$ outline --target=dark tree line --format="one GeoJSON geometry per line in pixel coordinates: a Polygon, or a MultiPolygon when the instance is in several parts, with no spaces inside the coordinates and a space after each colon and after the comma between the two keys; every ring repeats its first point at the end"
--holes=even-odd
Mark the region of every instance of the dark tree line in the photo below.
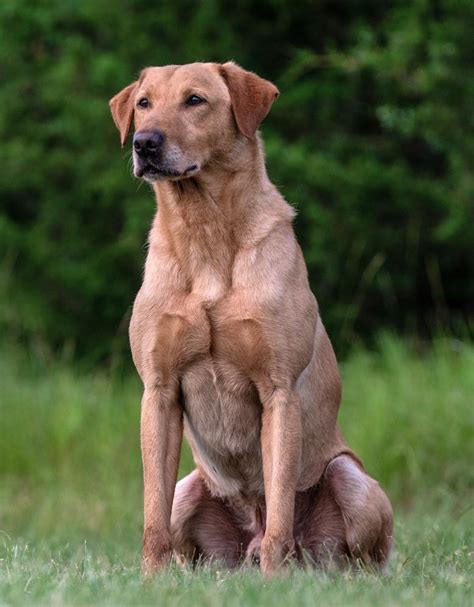
{"type": "Polygon", "coordinates": [[[146,234],[155,205],[147,186],[139,187],[127,168],[129,153],[121,151],[106,101],[147,65],[231,59],[275,82],[282,92],[264,126],[269,174],[288,200],[298,208],[296,227],[326,324],[340,349],[383,328],[425,334],[440,330],[465,331],[473,295],[472,255],[474,140],[472,136],[474,95],[472,28],[473,6],[470,0],[327,1],[245,0],[237,3],[224,0],[142,2],[135,0],[36,1],[6,0],[0,4],[0,329],[3,334],[57,345],[72,344],[77,352],[94,360],[126,345],[127,312],[140,282],[146,234]]]}

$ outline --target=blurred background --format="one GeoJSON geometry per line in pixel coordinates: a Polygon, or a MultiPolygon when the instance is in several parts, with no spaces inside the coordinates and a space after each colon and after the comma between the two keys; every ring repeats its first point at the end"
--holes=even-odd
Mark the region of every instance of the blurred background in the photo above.
{"type": "Polygon", "coordinates": [[[0,178],[0,232],[1,330],[19,340],[67,349],[94,362],[128,351],[127,323],[130,306],[141,280],[146,235],[155,205],[148,187],[129,177],[129,147],[122,151],[106,102],[148,65],[231,59],[275,82],[282,92],[263,128],[270,176],[299,212],[296,227],[329,333],[342,350],[384,328],[428,337],[442,330],[464,334],[474,294],[474,282],[466,280],[472,267],[474,100],[472,27],[467,17],[472,6],[470,0],[328,1],[221,1],[148,3],[118,0],[113,5],[103,0],[33,2],[4,0],[1,5],[0,178]]]}
{"type": "MultiPolygon", "coordinates": [[[[125,546],[131,555],[138,554],[141,524],[141,472],[138,441],[140,387],[130,360],[127,331],[131,305],[141,280],[147,233],[156,206],[151,191],[129,174],[130,147],[121,150],[107,101],[148,65],[232,60],[274,82],[282,93],[263,127],[269,176],[298,211],[295,227],[307,261],[310,279],[343,370],[344,394],[341,423],[350,443],[363,456],[370,472],[380,479],[403,517],[420,508],[451,520],[465,512],[472,497],[474,358],[472,342],[474,181],[472,0],[306,0],[178,1],[90,0],[3,0],[0,6],[0,415],[0,526],[11,539],[78,538],[125,546]]],[[[453,545],[464,546],[468,524],[457,526],[453,545]]],[[[193,465],[185,449],[181,474],[193,465]]]]}

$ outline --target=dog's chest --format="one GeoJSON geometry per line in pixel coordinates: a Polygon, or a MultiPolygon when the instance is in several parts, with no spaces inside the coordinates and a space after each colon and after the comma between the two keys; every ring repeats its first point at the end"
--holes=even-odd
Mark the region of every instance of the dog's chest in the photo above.
{"type": "Polygon", "coordinates": [[[185,431],[195,459],[212,484],[215,492],[224,495],[230,495],[242,491],[259,493],[262,487],[260,441],[261,419],[261,411],[256,389],[246,375],[225,360],[216,360],[211,355],[190,366],[183,375],[181,380],[185,418],[185,431]]]}
{"type": "Polygon", "coordinates": [[[201,301],[198,325],[193,325],[192,333],[200,328],[208,337],[206,352],[202,351],[182,369],[180,375],[185,416],[185,430],[195,458],[208,477],[216,492],[226,496],[241,491],[261,492],[262,486],[260,441],[261,419],[261,407],[253,375],[261,368],[265,347],[260,325],[256,320],[242,317],[240,311],[234,308],[231,301],[221,300],[215,304],[201,301]]]}
{"type": "Polygon", "coordinates": [[[199,312],[192,315],[196,322],[189,322],[189,336],[193,335],[199,338],[192,340],[182,340],[189,350],[189,361],[178,371],[186,403],[186,411],[195,420],[194,424],[201,434],[209,433],[217,440],[226,441],[231,451],[237,451],[239,447],[231,444],[234,440],[237,446],[245,443],[244,437],[249,435],[248,420],[252,423],[258,418],[260,405],[253,375],[259,365],[258,361],[264,349],[260,325],[256,320],[241,317],[232,307],[232,303],[222,300],[216,303],[200,302],[199,312]],[[198,346],[193,356],[192,350],[193,342],[198,346]],[[221,434],[216,436],[215,429],[222,430],[221,434]]]}
{"type": "Polygon", "coordinates": [[[145,298],[139,301],[135,309],[132,329],[134,358],[147,382],[166,385],[170,377],[179,381],[183,398],[185,431],[196,461],[207,476],[217,494],[230,495],[242,491],[260,494],[263,488],[260,442],[261,420],[261,406],[257,391],[255,374],[261,372],[263,364],[269,360],[266,344],[260,322],[242,306],[243,296],[225,286],[212,274],[194,282],[192,291],[188,294],[172,294],[158,307],[145,298]]]}
{"type": "Polygon", "coordinates": [[[183,305],[175,309],[169,309],[160,315],[154,327],[154,351],[157,357],[164,359],[158,367],[171,366],[169,371],[180,376],[205,357],[211,362],[212,368],[208,370],[209,384],[216,393],[222,390],[239,393],[241,384],[255,382],[258,375],[264,372],[263,366],[271,359],[269,341],[265,336],[263,326],[256,313],[252,314],[242,308],[240,295],[224,285],[216,278],[212,280],[208,279],[196,283],[196,289],[186,299],[183,305]]]}

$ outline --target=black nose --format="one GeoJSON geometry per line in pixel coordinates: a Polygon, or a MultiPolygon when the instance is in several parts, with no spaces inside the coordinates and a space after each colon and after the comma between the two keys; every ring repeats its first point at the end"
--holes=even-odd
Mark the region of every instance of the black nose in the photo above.
{"type": "Polygon", "coordinates": [[[158,130],[143,130],[135,133],[133,139],[133,145],[134,149],[138,155],[143,156],[156,153],[162,145],[164,140],[164,135],[162,131],[158,130]]]}

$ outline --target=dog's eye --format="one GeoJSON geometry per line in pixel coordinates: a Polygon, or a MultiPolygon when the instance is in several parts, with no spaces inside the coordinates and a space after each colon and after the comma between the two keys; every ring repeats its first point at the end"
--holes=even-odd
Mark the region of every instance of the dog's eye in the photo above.
{"type": "Polygon", "coordinates": [[[149,101],[145,96],[138,101],[137,106],[141,108],[147,108],[149,105],[149,101]]]}
{"type": "Polygon", "coordinates": [[[185,104],[189,106],[192,106],[204,103],[205,99],[197,95],[193,94],[194,95],[191,95],[186,99],[185,104]]]}

